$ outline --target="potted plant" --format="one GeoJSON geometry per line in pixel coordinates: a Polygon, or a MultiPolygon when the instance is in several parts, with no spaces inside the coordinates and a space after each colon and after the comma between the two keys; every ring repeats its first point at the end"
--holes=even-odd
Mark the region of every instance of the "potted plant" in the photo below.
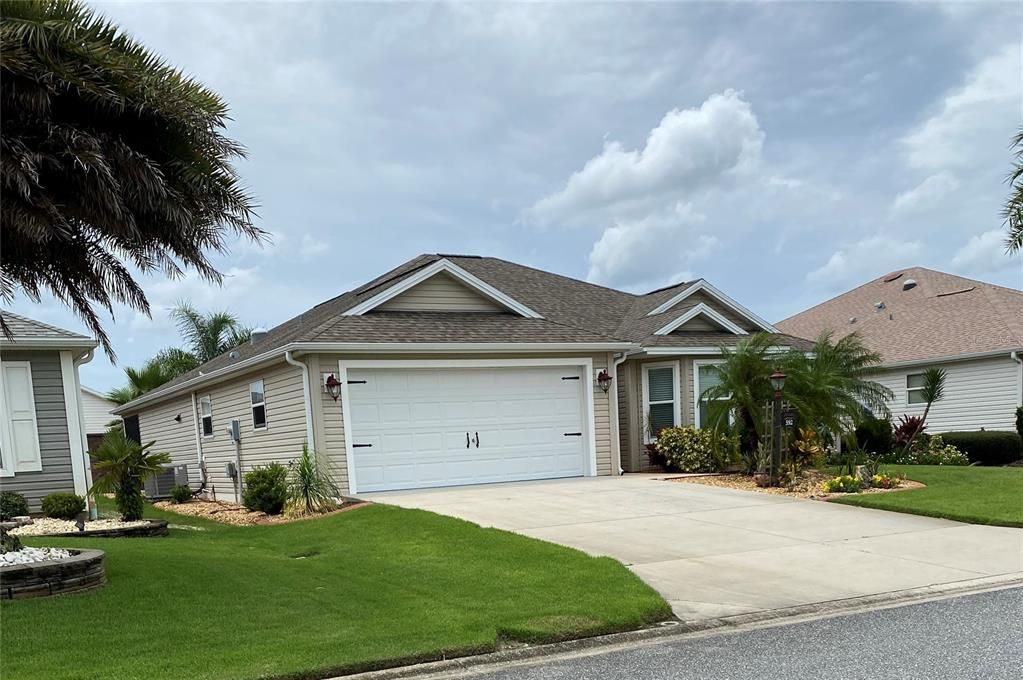
{"type": "Polygon", "coordinates": [[[770,469],[772,457],[770,449],[761,442],[755,453],[754,459],[756,465],[756,469],[754,473],[754,481],[760,488],[770,487],[772,482],[770,469]]]}

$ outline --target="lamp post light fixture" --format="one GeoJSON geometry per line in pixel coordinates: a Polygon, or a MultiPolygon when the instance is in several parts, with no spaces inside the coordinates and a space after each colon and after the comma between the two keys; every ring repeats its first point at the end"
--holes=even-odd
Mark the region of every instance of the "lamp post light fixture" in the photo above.
{"type": "Polygon", "coordinates": [[[770,383],[774,389],[773,410],[772,455],[771,475],[772,481],[776,486],[779,482],[779,472],[781,468],[782,424],[782,393],[787,375],[780,371],[776,371],[770,375],[770,383]]]}

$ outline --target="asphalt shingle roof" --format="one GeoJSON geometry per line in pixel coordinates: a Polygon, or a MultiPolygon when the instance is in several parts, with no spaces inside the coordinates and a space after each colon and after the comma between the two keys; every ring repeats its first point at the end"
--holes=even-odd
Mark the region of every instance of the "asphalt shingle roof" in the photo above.
{"type": "Polygon", "coordinates": [[[65,339],[77,341],[88,341],[93,339],[87,336],[63,329],[7,311],[2,311],[0,314],[14,337],[15,342],[19,339],[45,339],[56,340],[65,339]]]}
{"type": "Polygon", "coordinates": [[[804,337],[814,337],[828,329],[840,338],[857,331],[870,348],[882,354],[885,363],[918,360],[1023,348],[1023,292],[920,267],[897,271],[876,279],[776,324],[783,332],[804,337]],[[914,287],[904,291],[904,284],[909,278],[917,282],[914,287]]]}

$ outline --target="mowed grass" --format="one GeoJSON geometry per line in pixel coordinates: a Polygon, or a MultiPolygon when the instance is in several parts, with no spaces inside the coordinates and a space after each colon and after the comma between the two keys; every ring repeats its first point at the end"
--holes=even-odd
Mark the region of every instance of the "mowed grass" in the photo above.
{"type": "Polygon", "coordinates": [[[939,466],[907,466],[888,466],[888,471],[925,484],[927,488],[876,494],[850,494],[832,501],[846,504],[950,519],[971,523],[1023,527],[1023,468],[939,466]]]}
{"type": "Polygon", "coordinates": [[[322,518],[278,526],[232,527],[148,509],[148,515],[204,530],[173,529],[167,538],[75,539],[30,539],[26,544],[97,548],[106,551],[108,585],[90,594],[2,603],[0,677],[13,679],[124,678],[309,678],[415,660],[493,650],[501,639],[549,641],[636,628],[672,615],[665,601],[618,562],[435,514],[386,506],[371,506],[322,518]]]}

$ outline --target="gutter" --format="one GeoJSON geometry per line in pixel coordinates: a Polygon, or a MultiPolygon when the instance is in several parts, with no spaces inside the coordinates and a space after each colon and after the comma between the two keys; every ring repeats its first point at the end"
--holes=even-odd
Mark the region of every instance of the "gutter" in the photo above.
{"type": "Polygon", "coordinates": [[[320,342],[294,342],[197,376],[173,386],[167,390],[150,392],[111,411],[115,416],[135,413],[144,405],[158,402],[245,368],[252,368],[265,363],[286,359],[287,354],[316,352],[329,353],[364,354],[443,353],[483,354],[492,353],[582,352],[624,351],[638,348],[638,344],[625,342],[591,343],[368,343],[320,342]]]}
{"type": "Polygon", "coordinates": [[[284,358],[287,363],[300,368],[302,375],[306,424],[306,433],[308,446],[311,451],[316,452],[316,447],[314,436],[313,417],[310,384],[311,383],[308,365],[293,358],[292,351],[289,350],[285,352],[284,358]]]}

